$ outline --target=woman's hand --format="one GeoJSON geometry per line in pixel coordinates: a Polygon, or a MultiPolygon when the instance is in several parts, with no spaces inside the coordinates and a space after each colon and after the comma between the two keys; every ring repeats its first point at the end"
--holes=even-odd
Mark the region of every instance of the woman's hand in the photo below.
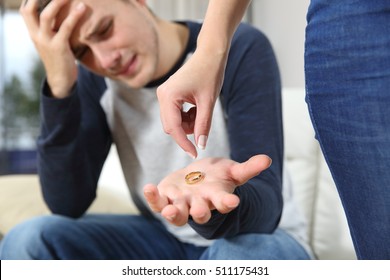
{"type": "Polygon", "coordinates": [[[250,179],[269,167],[271,163],[271,159],[265,155],[257,155],[252,157],[247,161],[243,163],[239,163],[229,159],[219,158],[208,158],[197,161],[191,164],[187,167],[172,173],[163,179],[157,186],[149,184],[144,187],[144,194],[152,210],[161,214],[166,220],[175,225],[180,226],[186,224],[190,214],[194,221],[200,224],[206,223],[211,218],[211,211],[216,209],[221,213],[228,213],[237,207],[240,202],[238,197],[233,194],[236,187],[242,185],[250,179]],[[204,179],[192,184],[188,184],[185,179],[187,174],[198,170],[204,174],[204,179]]]}
{"type": "Polygon", "coordinates": [[[194,157],[198,155],[195,147],[187,137],[187,134],[194,134],[195,144],[203,150],[206,146],[212,119],[213,109],[221,89],[230,46],[231,39],[251,0],[210,0],[202,27],[197,40],[197,48],[192,57],[173,75],[162,85],[158,88],[157,93],[160,105],[161,119],[163,125],[164,131],[172,137],[182,149],[194,157]],[[195,117],[191,117],[192,114],[186,114],[182,112],[182,106],[183,102],[188,102],[196,106],[197,109],[195,117]]]}
{"type": "Polygon", "coordinates": [[[189,60],[173,75],[163,84],[157,90],[157,96],[159,101],[161,120],[165,132],[171,136],[182,149],[195,158],[197,155],[197,150],[193,143],[187,138],[187,134],[194,134],[195,143],[199,148],[205,149],[211,125],[213,111],[215,104],[220,92],[224,76],[227,54],[223,52],[212,55],[205,51],[201,50],[197,50],[189,60]],[[182,106],[185,101],[194,105],[196,109],[186,113],[182,111],[182,106]]]}
{"type": "Polygon", "coordinates": [[[80,2],[76,7],[71,10],[67,16],[63,19],[59,16],[63,13],[67,14],[66,8],[69,7],[70,0],[52,0],[39,15],[38,9],[38,0],[29,0],[22,3],[20,10],[32,40],[44,65],[49,86],[54,97],[59,98],[63,98],[69,95],[72,87],[76,81],[77,77],[77,69],[76,60],[70,46],[70,37],[75,27],[84,13],[86,9],[85,5],[80,2]]]}

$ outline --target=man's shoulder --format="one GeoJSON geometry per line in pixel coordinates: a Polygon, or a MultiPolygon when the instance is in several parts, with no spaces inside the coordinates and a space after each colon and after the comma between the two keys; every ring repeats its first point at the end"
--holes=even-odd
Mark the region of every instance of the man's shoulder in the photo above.
{"type": "Polygon", "coordinates": [[[84,66],[80,64],[78,68],[79,72],[79,77],[86,79],[99,80],[104,80],[104,77],[102,76],[100,76],[91,71],[87,68],[84,66]]]}
{"type": "Polygon", "coordinates": [[[260,40],[269,40],[266,36],[261,30],[254,26],[250,24],[246,23],[240,23],[237,29],[233,38],[233,42],[237,40],[241,41],[245,41],[252,42],[260,40]]]}
{"type": "Polygon", "coordinates": [[[268,38],[262,31],[255,27],[249,24],[245,23],[240,23],[233,37],[230,50],[230,59],[237,59],[241,60],[244,56],[248,57],[256,57],[261,56],[270,51],[273,51],[273,48],[268,38]]]}
{"type": "Polygon", "coordinates": [[[78,82],[82,84],[85,84],[96,89],[101,89],[99,90],[103,91],[107,88],[105,80],[106,79],[102,76],[98,75],[81,65],[78,68],[79,72],[78,77],[78,82]]]}
{"type": "MultiPolygon", "coordinates": [[[[228,91],[230,87],[240,83],[240,79],[244,80],[248,77],[248,73],[253,73],[253,69],[262,69],[265,59],[269,60],[274,54],[273,48],[270,42],[264,33],[257,28],[249,24],[241,23],[238,27],[232,40],[229,56],[225,73],[224,86],[228,91]]],[[[259,82],[259,79],[251,79],[252,82],[259,82]]]]}

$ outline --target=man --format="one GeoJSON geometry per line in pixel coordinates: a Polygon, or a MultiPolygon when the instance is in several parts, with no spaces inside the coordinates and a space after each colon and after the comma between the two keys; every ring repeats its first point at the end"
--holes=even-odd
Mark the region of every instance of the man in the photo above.
{"type": "MultiPolygon", "coordinates": [[[[289,221],[289,232],[277,228],[282,212],[282,182],[283,146],[279,74],[272,48],[263,34],[251,27],[242,24],[233,41],[220,100],[216,109],[208,149],[195,161],[180,149],[161,127],[156,88],[181,66],[195,50],[197,36],[202,25],[192,22],[171,22],[160,19],[150,11],[143,0],[114,1],[86,0],[82,2],[66,0],[53,0],[42,10],[36,1],[30,0],[20,8],[33,40],[45,66],[47,78],[43,86],[42,103],[42,132],[38,140],[39,170],[45,201],[55,215],[37,218],[17,226],[5,238],[0,249],[0,257],[6,259],[261,259],[308,259],[309,255],[300,236],[304,229],[292,208],[290,198],[285,196],[285,216],[289,221]],[[126,180],[134,202],[142,214],[138,216],[124,215],[83,215],[94,199],[99,175],[112,143],[116,144],[126,180]]],[[[190,105],[183,112],[183,118],[188,120],[187,131],[192,131],[191,122],[199,112],[190,105]]]]}

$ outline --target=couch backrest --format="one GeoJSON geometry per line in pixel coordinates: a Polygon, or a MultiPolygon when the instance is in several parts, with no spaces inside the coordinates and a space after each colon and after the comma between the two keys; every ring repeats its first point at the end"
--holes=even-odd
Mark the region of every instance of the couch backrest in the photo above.
{"type": "Polygon", "coordinates": [[[322,259],[356,259],[346,220],[337,191],[315,136],[305,101],[305,94],[304,89],[296,88],[288,88],[283,90],[283,111],[286,167],[290,174],[294,187],[294,194],[300,207],[308,221],[308,234],[312,249],[317,258],[322,259]]]}

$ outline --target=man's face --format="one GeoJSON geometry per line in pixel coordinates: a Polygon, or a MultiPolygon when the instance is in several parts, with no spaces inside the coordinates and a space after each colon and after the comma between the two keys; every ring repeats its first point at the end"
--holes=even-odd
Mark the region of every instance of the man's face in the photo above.
{"type": "MultiPolygon", "coordinates": [[[[117,0],[84,0],[87,10],[73,31],[70,40],[70,45],[77,59],[84,65],[92,71],[100,75],[106,76],[110,78],[122,81],[132,87],[137,88],[142,87],[149,82],[157,77],[157,70],[159,54],[157,29],[152,15],[148,11],[142,0],[128,0],[132,2],[117,0]]],[[[62,22],[62,20],[68,13],[69,9],[65,9],[59,14],[58,22],[62,22]]],[[[72,1],[69,8],[73,10],[79,1],[72,1]]]]}

